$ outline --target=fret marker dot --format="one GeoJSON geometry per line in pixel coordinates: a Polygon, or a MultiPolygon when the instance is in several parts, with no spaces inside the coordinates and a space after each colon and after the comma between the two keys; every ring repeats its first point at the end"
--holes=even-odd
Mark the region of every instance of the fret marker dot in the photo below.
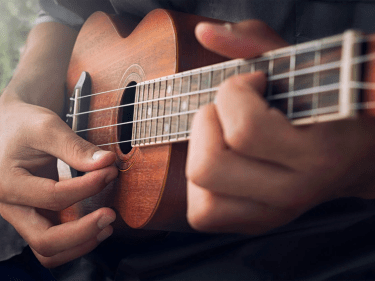
{"type": "Polygon", "coordinates": [[[164,129],[165,132],[168,132],[169,130],[169,124],[165,124],[164,129]]]}
{"type": "Polygon", "coordinates": [[[169,85],[167,88],[167,92],[169,95],[172,91],[172,87],[169,85]]]}
{"type": "Polygon", "coordinates": [[[187,108],[187,103],[185,100],[182,104],[182,110],[186,110],[187,108]]]}
{"type": "Polygon", "coordinates": [[[151,108],[148,108],[148,115],[151,116],[152,110],[151,108]]]}

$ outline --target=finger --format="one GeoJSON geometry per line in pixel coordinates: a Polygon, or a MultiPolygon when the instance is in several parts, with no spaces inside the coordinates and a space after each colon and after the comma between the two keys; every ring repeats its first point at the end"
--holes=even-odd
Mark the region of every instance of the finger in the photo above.
{"type": "Polygon", "coordinates": [[[51,221],[41,214],[35,209],[30,207],[13,205],[8,204],[2,207],[1,213],[4,218],[15,227],[18,232],[29,244],[36,252],[45,257],[51,257],[63,252],[68,251],[93,239],[97,239],[97,244],[105,239],[105,234],[112,234],[110,224],[115,220],[116,216],[115,212],[108,208],[102,208],[77,220],[58,225],[53,225],[51,221]],[[109,228],[103,232],[108,226],[109,228]]]}
{"type": "Polygon", "coordinates": [[[237,76],[229,79],[223,83],[218,92],[216,101],[217,113],[221,123],[225,142],[231,149],[243,155],[261,159],[267,161],[278,163],[285,166],[295,168],[304,163],[309,155],[307,147],[309,141],[305,139],[304,134],[290,123],[282,112],[276,109],[270,108],[268,104],[261,95],[265,91],[266,82],[265,75],[259,71],[255,73],[237,76]]]}
{"type": "Polygon", "coordinates": [[[13,178],[11,183],[2,187],[7,189],[3,193],[1,200],[8,203],[31,206],[50,210],[59,211],[73,204],[98,193],[105,188],[107,184],[108,184],[117,177],[118,172],[117,168],[113,166],[109,166],[86,174],[82,176],[66,180],[59,182],[46,178],[37,177],[32,175],[23,169],[19,169],[19,171],[13,178]]]}
{"type": "Polygon", "coordinates": [[[201,188],[188,180],[187,189],[187,216],[189,224],[196,230],[208,232],[220,232],[243,233],[255,235],[261,234],[287,223],[299,216],[301,212],[294,211],[274,207],[244,198],[225,195],[218,193],[214,193],[204,188],[201,188]]]}
{"type": "Polygon", "coordinates": [[[256,20],[249,20],[234,24],[216,24],[204,22],[198,24],[195,31],[197,40],[206,48],[221,55],[231,58],[248,58],[258,56],[268,51],[288,46],[288,43],[281,38],[278,34],[263,22],[256,20]]]}
{"type": "MultiPolygon", "coordinates": [[[[41,255],[36,251],[32,248],[31,248],[34,254],[44,267],[49,268],[53,268],[78,258],[92,251],[97,247],[101,240],[98,240],[98,238],[93,238],[88,241],[71,249],[62,252],[50,257],[46,257],[41,255]]],[[[109,226],[100,232],[101,239],[104,239],[109,236],[113,233],[113,227],[109,226]]]]}
{"type": "Polygon", "coordinates": [[[216,111],[214,105],[209,105],[202,108],[194,117],[191,136],[189,143],[186,172],[187,179],[199,186],[209,189],[210,191],[217,192],[231,196],[243,196],[259,202],[266,202],[273,205],[278,206],[303,205],[310,197],[306,190],[300,191],[298,187],[302,184],[296,173],[292,170],[276,164],[247,157],[242,156],[227,147],[222,136],[222,132],[216,111]]]}
{"type": "Polygon", "coordinates": [[[75,169],[84,172],[86,172],[98,169],[111,165],[115,161],[116,157],[115,153],[108,151],[101,150],[96,146],[75,134],[68,125],[64,122],[56,115],[48,112],[38,117],[38,120],[34,120],[32,128],[29,128],[30,131],[25,134],[29,136],[27,145],[35,149],[54,156],[60,159],[75,169]]]}

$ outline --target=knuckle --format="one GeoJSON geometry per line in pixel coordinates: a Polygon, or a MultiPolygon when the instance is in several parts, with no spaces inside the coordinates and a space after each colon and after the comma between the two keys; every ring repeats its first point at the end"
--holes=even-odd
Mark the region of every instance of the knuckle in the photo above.
{"type": "Polygon", "coordinates": [[[8,203],[12,204],[17,203],[19,202],[21,198],[20,197],[17,193],[13,192],[14,180],[15,177],[21,176],[20,169],[12,167],[13,168],[8,169],[8,173],[0,173],[0,178],[2,179],[0,183],[0,202],[8,203]],[[8,176],[11,175],[13,176],[8,176]]]}
{"type": "Polygon", "coordinates": [[[57,196],[56,187],[54,186],[50,194],[51,194],[50,199],[46,208],[48,210],[54,211],[57,212],[62,210],[66,208],[67,207],[65,203],[62,200],[62,199],[57,196]]]}
{"type": "Polygon", "coordinates": [[[249,116],[243,116],[242,118],[238,118],[238,122],[231,127],[224,131],[224,139],[228,146],[237,151],[249,150],[249,147],[255,140],[256,133],[257,131],[255,122],[252,121],[252,117],[248,115],[249,116]]]}
{"type": "Polygon", "coordinates": [[[63,201],[58,195],[57,188],[55,183],[46,178],[47,179],[40,179],[46,182],[46,183],[41,185],[46,186],[46,190],[47,198],[44,208],[48,210],[55,211],[59,211],[65,208],[66,206],[63,201]]]}
{"type": "Polygon", "coordinates": [[[52,253],[50,242],[49,244],[42,236],[40,237],[31,237],[33,238],[29,239],[29,243],[30,247],[34,249],[38,254],[44,257],[50,257],[54,255],[53,251],[52,253]]]}
{"type": "Polygon", "coordinates": [[[216,220],[214,216],[218,206],[215,205],[214,201],[206,197],[205,199],[201,199],[199,206],[194,206],[194,208],[188,208],[187,216],[187,220],[190,226],[194,229],[198,231],[208,232],[212,231],[216,229],[216,220]]]}
{"type": "Polygon", "coordinates": [[[218,94],[225,94],[236,91],[237,92],[250,91],[248,90],[252,88],[251,87],[248,80],[246,75],[235,75],[237,76],[232,76],[225,80],[220,86],[218,94]]]}
{"type": "Polygon", "coordinates": [[[83,139],[74,135],[70,136],[69,136],[67,141],[66,144],[66,151],[68,155],[73,153],[72,157],[75,158],[77,157],[78,158],[82,156],[82,154],[85,154],[91,148],[91,144],[86,141],[83,139]]]}
{"type": "MultiPolygon", "coordinates": [[[[256,113],[260,110],[253,108],[259,103],[257,99],[259,95],[255,91],[251,86],[248,79],[242,76],[235,76],[237,77],[232,77],[225,81],[218,96],[218,102],[222,103],[221,99],[227,103],[229,102],[228,97],[228,93],[231,93],[231,98],[237,100],[238,105],[235,111],[232,112],[235,116],[230,123],[224,123],[223,132],[225,141],[228,146],[235,150],[241,151],[245,149],[248,150],[249,143],[253,141],[256,135],[257,130],[256,113]],[[244,98],[243,95],[247,96],[245,100],[248,100],[249,95],[254,98],[254,103],[250,103],[246,102],[246,106],[242,106],[240,102],[244,98]]],[[[225,106],[222,104],[219,106],[224,107],[222,110],[225,110],[225,106]]]]}
{"type": "Polygon", "coordinates": [[[26,134],[24,134],[26,143],[34,147],[41,148],[51,146],[52,143],[56,141],[53,133],[56,127],[58,122],[57,117],[52,114],[44,114],[32,122],[32,126],[28,126],[26,134]]]}
{"type": "Polygon", "coordinates": [[[186,178],[193,182],[195,184],[202,187],[209,187],[213,185],[216,178],[216,171],[215,167],[217,164],[216,157],[206,152],[202,154],[199,158],[194,161],[189,161],[186,171],[186,178]]]}
{"type": "Polygon", "coordinates": [[[56,116],[55,116],[52,114],[44,114],[39,118],[35,118],[37,119],[33,121],[33,128],[36,132],[44,134],[51,131],[52,130],[56,127],[56,116]]]}

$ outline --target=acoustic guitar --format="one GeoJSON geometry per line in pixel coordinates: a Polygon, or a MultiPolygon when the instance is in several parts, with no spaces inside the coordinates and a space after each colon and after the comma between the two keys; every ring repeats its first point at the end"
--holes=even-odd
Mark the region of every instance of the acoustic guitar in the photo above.
{"type": "Polygon", "coordinates": [[[118,212],[128,227],[135,228],[166,230],[189,230],[186,220],[186,180],[184,174],[188,140],[191,130],[191,122],[195,112],[202,106],[213,101],[219,85],[222,81],[233,75],[261,70],[268,74],[268,86],[264,96],[272,106],[280,109],[293,124],[302,125],[355,117],[361,112],[370,114],[373,107],[374,77],[368,69],[374,67],[374,38],[355,31],[348,31],[343,34],[266,53],[255,59],[238,59],[230,61],[203,48],[195,39],[194,28],[198,22],[211,19],[159,9],[148,14],[134,30],[129,30],[119,17],[97,12],[88,19],[79,33],[72,55],[68,73],[67,86],[71,102],[67,120],[77,134],[104,149],[117,153],[118,178],[97,195],[72,206],[59,214],[62,222],[74,220],[102,206],[110,206],[118,212]]]}

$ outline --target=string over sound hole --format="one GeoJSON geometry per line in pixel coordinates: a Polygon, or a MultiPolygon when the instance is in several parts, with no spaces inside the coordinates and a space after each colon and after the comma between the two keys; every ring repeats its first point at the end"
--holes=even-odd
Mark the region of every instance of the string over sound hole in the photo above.
{"type": "Polygon", "coordinates": [[[137,83],[133,81],[127,85],[122,97],[121,103],[121,107],[119,113],[119,118],[118,122],[121,124],[118,128],[118,133],[120,144],[119,144],[122,154],[126,154],[130,152],[132,148],[131,144],[133,127],[134,104],[135,100],[136,87],[137,83]]]}

